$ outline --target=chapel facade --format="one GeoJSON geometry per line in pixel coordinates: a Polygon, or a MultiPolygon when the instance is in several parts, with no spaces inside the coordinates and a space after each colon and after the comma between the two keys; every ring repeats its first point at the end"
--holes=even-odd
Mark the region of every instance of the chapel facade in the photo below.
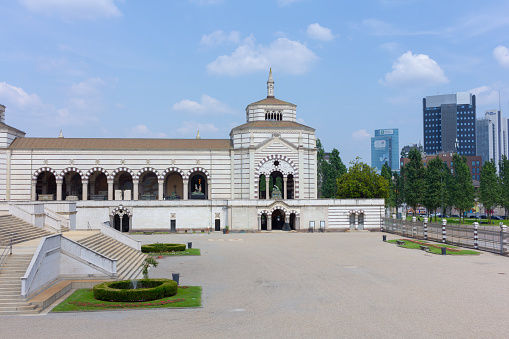
{"type": "Polygon", "coordinates": [[[246,123],[231,129],[230,139],[201,139],[198,132],[196,139],[71,138],[29,138],[22,131],[5,124],[5,107],[0,104],[0,200],[5,204],[30,201],[35,204],[42,204],[57,211],[70,210],[60,207],[66,204],[76,204],[76,228],[85,228],[105,222],[120,231],[163,230],[220,230],[226,226],[233,230],[306,230],[310,227],[334,229],[378,227],[384,200],[317,200],[317,155],[315,129],[297,122],[296,105],[274,97],[274,81],[270,70],[267,84],[267,97],[246,106],[246,123]]]}

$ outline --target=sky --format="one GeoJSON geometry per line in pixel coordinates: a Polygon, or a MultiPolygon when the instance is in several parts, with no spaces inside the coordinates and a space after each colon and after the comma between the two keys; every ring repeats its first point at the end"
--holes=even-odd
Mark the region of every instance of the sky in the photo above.
{"type": "Polygon", "coordinates": [[[198,130],[202,138],[228,138],[232,128],[245,122],[245,109],[248,104],[265,98],[269,67],[273,72],[276,98],[296,104],[298,122],[314,128],[326,151],[337,148],[345,165],[357,157],[370,164],[370,139],[376,129],[400,128],[400,148],[407,144],[422,142],[422,97],[468,91],[477,96],[477,116],[482,118],[485,110],[499,108],[499,93],[503,116],[509,111],[509,1],[421,0],[157,0],[145,1],[123,0],[2,0],[0,4],[0,104],[6,105],[6,123],[26,132],[28,137],[57,137],[62,129],[64,137],[195,138],[198,130]]]}

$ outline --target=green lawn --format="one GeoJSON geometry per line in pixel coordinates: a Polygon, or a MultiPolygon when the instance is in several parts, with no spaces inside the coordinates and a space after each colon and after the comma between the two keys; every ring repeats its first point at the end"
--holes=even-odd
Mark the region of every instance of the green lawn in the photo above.
{"type": "Polygon", "coordinates": [[[447,247],[446,255],[479,255],[480,252],[472,250],[462,250],[454,246],[448,245],[435,244],[420,240],[396,239],[398,240],[389,240],[386,242],[396,244],[396,241],[401,240],[405,242],[405,244],[400,246],[401,247],[412,249],[417,249],[421,250],[420,247],[422,245],[430,247],[430,253],[441,254],[441,247],[447,247]]]}
{"type": "MultiPolygon", "coordinates": [[[[477,223],[478,221],[480,226],[498,226],[501,221],[504,225],[509,226],[509,220],[492,220],[492,224],[487,224],[488,220],[489,219],[477,219],[465,218],[462,224],[474,225],[472,224],[477,221],[477,223]],[[483,224],[480,224],[482,220],[483,224]]],[[[447,222],[447,224],[452,224],[456,225],[460,224],[460,219],[458,218],[446,218],[447,222]]],[[[412,215],[407,215],[406,221],[411,221],[412,219],[412,215]]],[[[431,222],[435,223],[435,218],[433,217],[434,218],[429,218],[429,222],[431,222]]],[[[436,224],[437,223],[441,224],[441,222],[442,218],[437,218],[436,224]]],[[[424,217],[420,216],[419,217],[419,218],[422,222],[423,218],[424,217]]]]}
{"type": "Polygon", "coordinates": [[[137,309],[144,308],[162,308],[201,307],[201,286],[179,286],[177,293],[177,295],[153,301],[137,302],[109,302],[94,299],[92,289],[80,289],[76,291],[69,297],[54,308],[52,312],[87,311],[123,309],[128,309],[133,308],[137,309]]]}
{"type": "Polygon", "coordinates": [[[162,255],[165,256],[200,256],[201,254],[200,249],[194,248],[190,248],[192,249],[186,249],[183,251],[168,252],[146,253],[154,256],[162,255]]]}

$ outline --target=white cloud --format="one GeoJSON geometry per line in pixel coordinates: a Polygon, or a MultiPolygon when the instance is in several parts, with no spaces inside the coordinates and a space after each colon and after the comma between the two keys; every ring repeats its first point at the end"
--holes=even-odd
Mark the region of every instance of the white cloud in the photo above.
{"type": "Polygon", "coordinates": [[[123,15],[113,1],[115,0],[20,0],[21,3],[29,10],[36,13],[40,13],[46,15],[58,15],[65,19],[91,19],[117,17],[123,15]]]}
{"type": "Polygon", "coordinates": [[[235,113],[232,109],[225,104],[220,102],[220,101],[205,94],[201,95],[201,102],[194,101],[187,99],[181,101],[174,104],[172,108],[176,111],[186,112],[193,114],[233,114],[235,113]]]}
{"type": "Polygon", "coordinates": [[[498,45],[493,51],[493,56],[498,62],[502,67],[509,68],[509,50],[506,46],[498,45]]]}
{"type": "Polygon", "coordinates": [[[137,125],[130,130],[130,136],[132,137],[147,138],[165,138],[168,136],[164,133],[160,132],[153,132],[145,125],[137,125]]]}
{"type": "Polygon", "coordinates": [[[413,54],[410,50],[398,58],[398,60],[392,65],[393,71],[385,74],[385,80],[379,80],[382,84],[394,87],[415,87],[430,86],[449,82],[443,71],[437,63],[427,55],[423,54],[413,54]]]}
{"type": "Polygon", "coordinates": [[[215,135],[220,131],[217,127],[212,124],[208,123],[205,124],[192,121],[183,121],[182,126],[176,130],[176,133],[181,136],[188,138],[195,138],[197,134],[197,131],[200,131],[200,137],[211,135],[215,135]]]}
{"type": "Polygon", "coordinates": [[[361,129],[351,133],[351,137],[355,140],[365,140],[371,137],[369,133],[365,130],[367,129],[361,129]]]}
{"type": "Polygon", "coordinates": [[[250,36],[230,55],[219,56],[216,60],[207,65],[208,73],[215,74],[235,76],[256,72],[261,70],[265,71],[270,67],[282,72],[293,74],[303,74],[307,72],[311,66],[318,58],[315,53],[299,42],[290,40],[285,38],[279,38],[274,41],[268,46],[256,45],[254,37],[250,36]]]}
{"type": "Polygon", "coordinates": [[[490,85],[484,85],[470,90],[468,91],[476,96],[476,102],[477,106],[484,106],[482,105],[492,106],[492,108],[497,108],[499,103],[499,96],[506,99],[509,95],[509,87],[502,83],[497,83],[490,85]]]}
{"type": "Polygon", "coordinates": [[[97,94],[98,92],[98,87],[105,85],[105,81],[98,77],[96,78],[91,78],[79,83],[72,84],[71,87],[71,93],[74,95],[81,95],[79,96],[97,94]]]}
{"type": "Polygon", "coordinates": [[[237,44],[240,42],[240,32],[236,31],[232,31],[227,35],[221,30],[217,30],[210,34],[202,36],[200,43],[203,46],[210,47],[214,47],[222,44],[226,42],[231,42],[237,44]]]}
{"type": "Polygon", "coordinates": [[[29,94],[25,92],[22,88],[11,85],[5,82],[0,82],[0,102],[5,103],[7,106],[12,105],[16,108],[27,111],[31,111],[33,113],[39,115],[38,111],[44,110],[48,109],[48,106],[44,104],[40,97],[35,94],[29,94]]]}
{"type": "Polygon", "coordinates": [[[307,28],[306,33],[309,38],[322,41],[331,41],[335,38],[334,36],[329,28],[323,27],[317,23],[313,23],[315,24],[310,24],[307,28]]]}

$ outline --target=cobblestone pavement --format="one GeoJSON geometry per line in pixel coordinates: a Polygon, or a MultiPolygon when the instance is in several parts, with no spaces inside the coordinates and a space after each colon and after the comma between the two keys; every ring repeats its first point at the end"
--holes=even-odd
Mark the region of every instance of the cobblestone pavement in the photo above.
{"type": "MultiPolygon", "coordinates": [[[[180,273],[180,284],[185,285],[199,285],[203,287],[203,308],[194,309],[132,310],[101,312],[54,314],[26,317],[0,317],[0,338],[10,338],[35,336],[39,338],[80,337],[94,338],[177,336],[183,338],[201,337],[212,338],[399,338],[424,338],[435,337],[452,338],[507,337],[509,330],[509,258],[487,253],[476,256],[439,256],[416,250],[405,249],[383,242],[381,233],[358,232],[315,234],[282,233],[230,234],[135,235],[144,243],[161,242],[193,243],[193,247],[202,249],[202,257],[167,257],[161,260],[159,266],[150,272],[150,277],[171,277],[171,273],[180,273]]],[[[396,239],[395,235],[387,235],[388,239],[396,239]]]]}

